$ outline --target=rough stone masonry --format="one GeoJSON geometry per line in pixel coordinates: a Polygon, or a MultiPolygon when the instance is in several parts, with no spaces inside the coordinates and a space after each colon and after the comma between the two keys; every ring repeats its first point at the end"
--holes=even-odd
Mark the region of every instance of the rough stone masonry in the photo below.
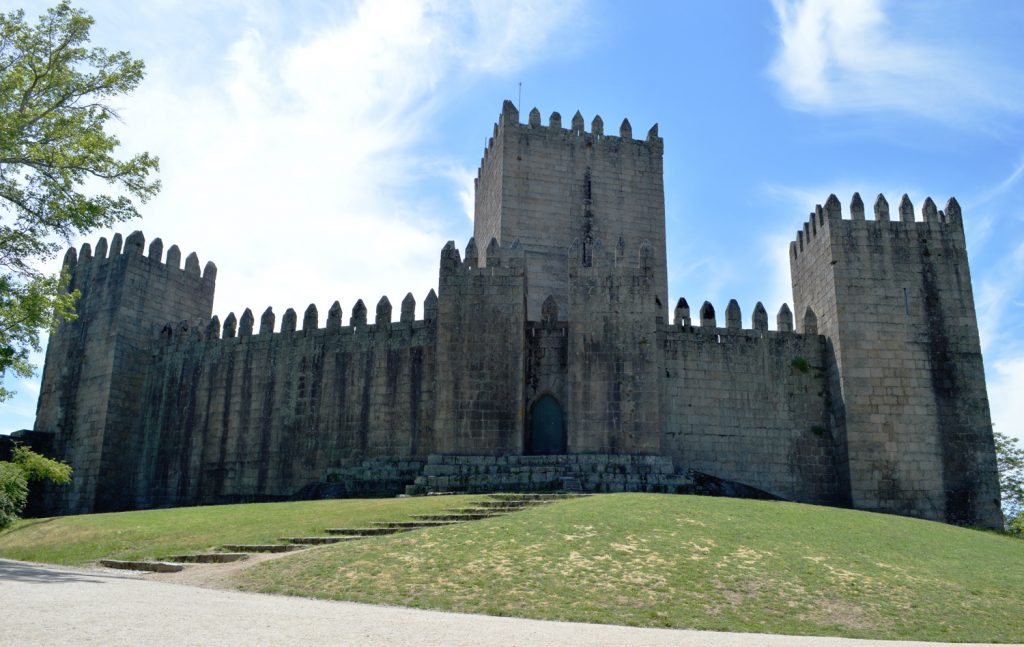
{"type": "Polygon", "coordinates": [[[735,300],[719,315],[709,302],[693,312],[681,297],[668,317],[662,140],[653,126],[643,139],[634,139],[628,120],[611,136],[598,116],[587,131],[578,111],[566,130],[555,112],[544,126],[535,108],[525,123],[507,100],[481,162],[476,184],[475,235],[462,252],[450,241],[441,251],[437,292],[426,294],[420,320],[411,293],[401,301],[397,321],[386,297],[371,311],[359,300],[346,320],[337,301],[322,318],[316,307],[276,314],[211,317],[217,267],[169,247],[154,239],[146,250],[141,232],[68,251],[65,263],[81,296],[78,319],[61,325],[49,342],[34,434],[52,438],[51,451],[76,469],[73,485],[46,493],[48,512],[70,513],[209,503],[450,490],[716,491],[874,510],[992,528],[1001,526],[994,445],[960,208],[953,198],[942,212],[928,198],[918,219],[906,195],[893,216],[881,195],[869,220],[857,194],[845,219],[835,195],[816,208],[790,247],[795,308],[781,307],[773,330],[760,302],[746,323],[735,300]]]}

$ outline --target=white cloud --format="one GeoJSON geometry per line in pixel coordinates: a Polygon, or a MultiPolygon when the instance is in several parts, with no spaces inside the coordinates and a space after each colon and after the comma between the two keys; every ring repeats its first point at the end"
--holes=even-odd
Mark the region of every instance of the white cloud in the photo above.
{"type": "Polygon", "coordinates": [[[150,150],[161,154],[163,193],[144,209],[144,222],[132,224],[155,236],[216,262],[219,268],[215,311],[221,316],[250,306],[257,315],[269,304],[280,317],[288,306],[300,311],[315,302],[323,317],[334,298],[348,311],[359,297],[371,308],[383,293],[396,305],[411,290],[419,303],[436,283],[437,256],[447,238],[467,238],[469,231],[458,213],[439,212],[438,206],[454,203],[472,211],[472,174],[450,160],[424,160],[418,150],[435,117],[453,97],[452,89],[482,74],[509,74],[538,59],[575,7],[571,1],[552,11],[536,3],[514,4],[480,3],[468,6],[395,0],[364,2],[342,15],[330,16],[287,41],[266,30],[288,7],[267,2],[251,7],[220,62],[213,61],[188,84],[163,61],[157,61],[142,89],[124,105],[125,126],[120,134],[127,150],[150,150]],[[456,183],[448,199],[428,194],[418,183],[430,178],[452,178],[456,183]],[[489,61],[494,55],[505,62],[500,66],[489,61]]]}
{"type": "Polygon", "coordinates": [[[456,188],[458,200],[462,208],[464,214],[470,223],[474,222],[475,200],[475,189],[476,171],[470,168],[453,164],[449,164],[443,171],[443,175],[451,180],[454,184],[456,188]]]}
{"type": "Polygon", "coordinates": [[[1001,351],[1005,358],[1005,346],[1018,346],[1011,339],[1008,343],[1004,338],[1009,334],[1013,334],[1017,331],[1006,326],[1008,311],[1014,304],[1014,299],[1024,287],[1024,243],[1019,243],[1014,249],[997,262],[992,264],[988,272],[976,280],[975,298],[982,349],[984,353],[1001,351]]]}
{"type": "Polygon", "coordinates": [[[1024,443],[1024,400],[1020,396],[1024,391],[1024,355],[997,360],[988,372],[990,376],[988,388],[993,423],[996,431],[1019,439],[1024,443]]]}
{"type": "Polygon", "coordinates": [[[1021,110],[1022,98],[1016,73],[974,60],[976,56],[945,39],[939,46],[915,40],[911,35],[918,32],[909,12],[895,25],[882,0],[773,0],[780,38],[779,48],[769,68],[769,73],[779,84],[787,100],[797,109],[812,111],[864,111],[888,109],[942,119],[961,119],[965,112],[978,108],[1021,110]]]}

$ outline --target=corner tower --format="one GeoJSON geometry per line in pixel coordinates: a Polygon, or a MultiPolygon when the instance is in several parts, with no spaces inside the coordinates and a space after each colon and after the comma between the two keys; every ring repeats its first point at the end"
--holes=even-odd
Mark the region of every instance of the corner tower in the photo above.
{"type": "Polygon", "coordinates": [[[130,509],[141,441],[138,422],[143,414],[141,394],[146,371],[153,360],[153,342],[165,325],[202,325],[210,320],[217,267],[210,261],[201,273],[198,255],[190,253],[181,269],[181,252],[172,244],[163,260],[163,242],[155,238],[144,256],[145,237],[138,230],[122,241],[120,233],[113,237],[110,245],[101,237],[94,251],[87,242],[78,253],[69,249],[64,263],[71,276],[70,289],[80,290],[76,320],[61,324],[49,338],[34,431],[53,434],[55,455],[75,467],[74,479],[68,487],[53,488],[48,508],[65,514],[130,509]]]}
{"type": "MultiPolygon", "coordinates": [[[[551,295],[563,313],[569,311],[568,284],[568,249],[574,240],[580,240],[583,263],[588,263],[597,244],[612,246],[620,241],[629,249],[638,249],[646,242],[652,248],[654,293],[662,304],[667,303],[667,286],[663,165],[663,143],[655,124],[643,140],[633,139],[629,120],[624,120],[617,136],[605,135],[602,118],[596,115],[587,133],[582,116],[577,111],[568,129],[562,127],[560,114],[553,112],[546,127],[541,125],[540,113],[534,107],[526,124],[519,123],[519,112],[509,100],[504,102],[501,115],[486,149],[475,182],[474,238],[478,241],[497,240],[503,247],[518,240],[525,254],[527,285],[527,318],[532,321],[541,321],[541,305],[551,295]]],[[[486,265],[486,253],[481,254],[481,264],[486,265]]]]}
{"type": "Polygon", "coordinates": [[[866,220],[862,198],[854,194],[850,220],[843,220],[839,200],[833,195],[811,215],[791,245],[790,258],[797,319],[810,307],[817,316],[818,331],[826,337],[837,453],[848,466],[849,491],[852,507],[920,517],[953,523],[998,528],[1002,522],[993,438],[961,213],[955,198],[949,201],[944,212],[938,210],[930,198],[925,201],[922,220],[916,220],[910,198],[903,196],[896,221],[890,218],[888,202],[880,194],[874,206],[874,220],[866,220]]]}

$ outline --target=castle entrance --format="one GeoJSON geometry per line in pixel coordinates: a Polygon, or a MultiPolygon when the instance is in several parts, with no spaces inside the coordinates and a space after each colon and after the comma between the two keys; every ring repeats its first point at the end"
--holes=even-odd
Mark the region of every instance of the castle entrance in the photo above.
{"type": "Polygon", "coordinates": [[[530,413],[529,432],[527,443],[527,454],[561,454],[566,452],[565,424],[563,410],[557,399],[550,395],[543,395],[533,406],[530,413]]]}

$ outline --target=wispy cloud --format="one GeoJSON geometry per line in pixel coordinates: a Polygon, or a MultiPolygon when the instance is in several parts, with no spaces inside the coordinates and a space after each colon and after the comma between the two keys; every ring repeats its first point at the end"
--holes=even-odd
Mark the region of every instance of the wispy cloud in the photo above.
{"type": "Polygon", "coordinates": [[[1021,331],[1019,324],[1021,312],[1015,301],[1024,290],[1024,243],[1018,243],[1014,248],[997,262],[992,264],[988,272],[976,283],[976,305],[982,348],[987,353],[995,349],[1004,357],[1024,346],[1017,336],[1021,331]]]}
{"type": "Polygon", "coordinates": [[[143,89],[124,107],[128,124],[121,136],[127,148],[158,151],[162,158],[164,191],[146,210],[144,230],[215,261],[219,267],[216,309],[223,318],[227,311],[273,306],[276,312],[316,302],[322,313],[336,297],[347,311],[361,297],[370,308],[383,293],[396,302],[411,290],[419,302],[436,282],[436,256],[447,237],[464,238],[467,227],[457,208],[471,209],[472,193],[466,198],[468,172],[450,160],[424,160],[420,147],[441,110],[457,95],[457,88],[484,75],[511,75],[540,58],[577,6],[571,1],[551,10],[537,3],[427,3],[395,0],[364,2],[284,39],[268,27],[289,10],[279,3],[254,3],[221,60],[183,85],[180,73],[165,79],[159,61],[143,89]],[[444,199],[422,187],[429,180],[444,179],[451,192],[444,199]]]}
{"type": "Polygon", "coordinates": [[[977,60],[976,54],[945,41],[939,47],[907,36],[918,32],[908,11],[896,25],[883,0],[772,0],[778,22],[779,46],[768,73],[778,82],[786,100],[797,110],[833,112],[891,110],[945,120],[961,120],[968,113],[979,108],[1020,111],[1024,105],[1019,73],[977,60]]]}
{"type": "Polygon", "coordinates": [[[969,207],[981,206],[1015,188],[1024,176],[1024,154],[1019,162],[1004,179],[996,184],[991,188],[983,193],[975,200],[970,203],[969,207]]]}

